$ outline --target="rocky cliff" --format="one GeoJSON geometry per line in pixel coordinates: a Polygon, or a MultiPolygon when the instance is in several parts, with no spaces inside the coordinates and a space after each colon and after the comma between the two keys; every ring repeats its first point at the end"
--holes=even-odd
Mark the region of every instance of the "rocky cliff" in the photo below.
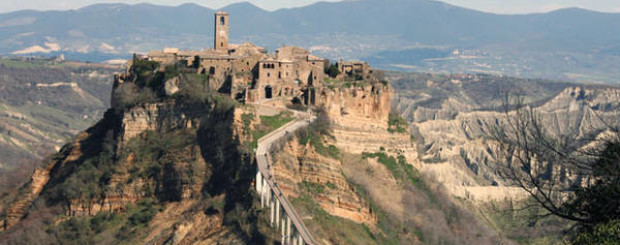
{"type": "Polygon", "coordinates": [[[619,88],[604,86],[587,86],[544,81],[520,79],[482,75],[451,75],[445,76],[421,74],[411,75],[393,73],[390,78],[395,80],[398,93],[394,104],[411,123],[420,154],[420,169],[444,185],[454,195],[468,199],[485,202],[526,197],[525,193],[502,182],[495,171],[498,158],[496,145],[489,137],[492,130],[506,126],[506,118],[512,116],[514,112],[506,114],[502,111],[502,97],[509,94],[515,98],[523,100],[539,116],[544,128],[551,136],[571,135],[580,138],[590,137],[604,129],[605,123],[617,123],[619,88]]]}
{"type": "MultiPolygon", "coordinates": [[[[319,119],[308,128],[293,133],[272,150],[273,163],[270,167],[277,183],[301,215],[314,236],[323,244],[482,244],[513,243],[479,211],[480,203],[523,198],[523,193],[503,183],[492,169],[496,156],[494,143],[484,136],[494,127],[503,125],[504,116],[500,110],[502,96],[488,91],[502,91],[516,87],[523,87],[522,95],[527,104],[538,112],[552,133],[588,136],[602,125],[599,120],[618,119],[620,90],[610,87],[589,87],[541,82],[521,86],[524,81],[504,82],[501,77],[462,75],[449,76],[393,73],[389,75],[395,89],[384,83],[321,88],[317,93],[319,119]],[[400,111],[403,118],[389,111],[400,111]]],[[[285,109],[266,105],[241,105],[208,89],[202,76],[175,76],[167,81],[175,81],[176,91],[169,93],[164,84],[154,83],[148,73],[144,77],[115,84],[112,107],[96,125],[79,134],[74,141],[46,160],[47,166],[35,171],[30,181],[18,190],[2,198],[2,232],[0,242],[10,244],[41,241],[112,244],[125,243],[173,244],[216,243],[273,243],[279,241],[281,235],[266,224],[268,211],[258,208],[252,187],[255,171],[252,150],[258,138],[286,123],[292,113],[285,109]]],[[[266,104],[282,105],[289,102],[273,100],[266,104]]]]}
{"type": "MultiPolygon", "coordinates": [[[[164,96],[129,105],[114,101],[115,107],[107,111],[103,119],[61,149],[59,153],[49,158],[47,166],[36,170],[31,181],[16,192],[3,198],[2,219],[2,243],[12,244],[37,239],[48,240],[53,243],[78,242],[111,244],[115,243],[192,244],[197,243],[235,243],[260,242],[271,238],[260,233],[260,222],[253,221],[261,213],[253,207],[251,184],[255,171],[252,154],[247,150],[247,144],[253,140],[251,133],[254,117],[242,119],[242,115],[256,115],[253,107],[241,107],[228,98],[210,94],[209,90],[191,89],[182,86],[175,97],[164,96]],[[70,226],[85,232],[75,233],[73,238],[65,237],[70,226]],[[25,238],[25,230],[35,230],[30,238],[25,238]],[[42,224],[54,224],[49,230],[40,229],[42,224]],[[249,119],[249,125],[243,124],[249,119]]],[[[118,96],[136,96],[135,94],[117,93],[122,87],[116,84],[114,99],[128,100],[118,96]]],[[[150,88],[133,87],[132,93],[149,93],[150,88]]]]}
{"type": "Polygon", "coordinates": [[[456,202],[445,192],[442,186],[431,179],[426,179],[416,170],[424,164],[419,158],[416,140],[412,138],[407,127],[400,131],[388,130],[393,126],[390,114],[391,102],[394,91],[389,86],[363,87],[327,90],[322,92],[325,113],[319,115],[318,123],[311,125],[307,131],[292,133],[290,139],[282,144],[274,158],[275,162],[271,170],[277,182],[305,218],[309,229],[325,244],[381,244],[390,241],[405,244],[432,243],[461,243],[494,244],[501,236],[472,213],[456,202]],[[326,131],[320,131],[322,119],[329,126],[326,131]],[[339,231],[332,230],[334,226],[339,226],[339,231]],[[444,218],[458,220],[445,222],[444,218]]]}

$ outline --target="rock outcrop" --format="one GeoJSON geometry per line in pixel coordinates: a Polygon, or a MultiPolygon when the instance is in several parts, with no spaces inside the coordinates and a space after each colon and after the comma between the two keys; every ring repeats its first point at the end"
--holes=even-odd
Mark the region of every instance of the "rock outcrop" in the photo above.
{"type": "Polygon", "coordinates": [[[403,79],[396,86],[400,88],[394,101],[396,107],[400,109],[405,118],[410,119],[418,150],[420,162],[419,169],[424,173],[444,185],[449,192],[456,196],[482,202],[524,198],[528,195],[516,187],[507,186],[495,172],[498,159],[497,144],[488,138],[493,129],[505,126],[507,116],[515,115],[513,111],[507,115],[502,111],[502,90],[494,91],[488,88],[505,87],[503,91],[507,92],[512,86],[513,92],[521,91],[519,98],[529,105],[538,115],[548,133],[552,135],[573,135],[577,137],[589,137],[604,127],[603,120],[608,123],[617,122],[619,105],[618,104],[620,90],[612,87],[598,86],[580,86],[547,82],[525,81],[518,80],[507,83],[502,80],[511,79],[483,75],[479,76],[472,75],[459,77],[459,83],[453,83],[455,75],[442,77],[437,75],[431,84],[428,80],[404,79],[397,74],[392,79],[403,79]],[[489,94],[481,94],[475,90],[488,90],[489,94]],[[436,96],[423,95],[431,90],[436,96]]]}
{"type": "Polygon", "coordinates": [[[354,187],[350,185],[342,174],[342,166],[340,161],[319,154],[309,145],[300,145],[297,139],[285,143],[283,150],[277,153],[275,161],[271,171],[272,171],[281,190],[289,197],[300,197],[303,188],[310,188],[320,186],[313,194],[313,197],[320,206],[326,211],[332,215],[341,217],[352,220],[359,223],[365,223],[373,226],[376,222],[376,218],[369,204],[365,201],[355,192],[354,187]]]}
{"type": "MultiPolygon", "coordinates": [[[[29,214],[35,200],[42,200],[53,205],[57,202],[62,208],[65,217],[91,217],[103,212],[112,213],[124,213],[144,200],[156,199],[163,203],[162,208],[149,224],[153,227],[147,233],[139,236],[146,243],[192,244],[199,242],[207,244],[216,242],[233,243],[244,243],[237,233],[224,225],[223,206],[208,213],[200,211],[205,202],[204,195],[209,192],[211,177],[218,170],[215,165],[218,159],[234,162],[230,155],[214,155],[214,150],[222,154],[221,147],[233,152],[237,150],[219,141],[236,142],[252,141],[250,128],[243,126],[242,115],[254,113],[251,108],[222,108],[218,103],[195,105],[181,104],[174,100],[143,104],[127,110],[117,111],[111,109],[99,123],[78,136],[74,142],[66,145],[45,169],[36,169],[31,181],[16,193],[12,202],[1,211],[5,214],[1,224],[3,229],[9,229],[29,214]],[[91,164],[107,150],[118,159],[99,168],[112,168],[104,186],[88,186],[88,191],[102,190],[95,196],[85,195],[81,186],[70,186],[71,182],[84,177],[83,166],[91,164]],[[57,198],[68,198],[55,194],[67,192],[67,188],[77,191],[77,197],[58,203],[57,198]],[[158,152],[145,152],[141,149],[153,147],[145,144],[162,144],[158,152]]],[[[95,185],[102,179],[89,180],[95,185]]],[[[225,203],[223,194],[217,202],[225,203]]],[[[250,161],[237,158],[237,161],[250,161]]]]}

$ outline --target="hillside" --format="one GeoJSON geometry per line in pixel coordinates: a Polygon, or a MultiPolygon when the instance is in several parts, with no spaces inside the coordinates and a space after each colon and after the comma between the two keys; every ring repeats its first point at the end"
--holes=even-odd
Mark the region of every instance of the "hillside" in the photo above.
{"type": "MultiPolygon", "coordinates": [[[[178,244],[209,243],[243,244],[274,244],[285,238],[269,222],[274,206],[270,199],[255,192],[257,167],[255,149],[264,150],[259,139],[305,113],[284,109],[291,100],[284,97],[255,104],[242,104],[212,88],[208,75],[196,74],[198,68],[186,68],[185,73],[172,65],[160,67],[154,62],[135,59],[129,73],[116,77],[112,94],[112,106],[97,123],[63,146],[59,152],[46,158],[27,183],[0,198],[2,218],[0,242],[6,244],[81,244],[85,243],[104,244],[167,243],[178,244]],[[169,94],[171,84],[179,89],[169,94]],[[263,207],[266,198],[272,205],[263,207]]],[[[272,144],[262,156],[273,161],[267,168],[274,174],[271,178],[291,202],[320,244],[383,244],[387,243],[416,244],[435,243],[458,244],[464,241],[479,244],[492,244],[505,239],[501,231],[493,227],[465,204],[456,200],[440,185],[417,170],[420,163],[414,140],[401,119],[398,124],[389,116],[392,90],[386,81],[327,80],[329,86],[316,88],[318,108],[313,112],[319,119],[306,128],[293,132],[279,132],[286,136],[272,144]],[[391,195],[386,199],[385,191],[390,189],[391,195]]]]}
{"type": "MultiPolygon", "coordinates": [[[[524,212],[515,212],[506,216],[496,211],[504,203],[509,209],[529,196],[519,188],[514,187],[498,174],[498,165],[505,161],[492,137],[493,130],[507,128],[506,119],[515,115],[514,110],[505,115],[503,108],[505,96],[509,94],[513,99],[520,98],[536,113],[544,131],[549,135],[559,138],[575,139],[573,143],[588,144],[607,129],[606,125],[618,125],[620,88],[609,86],[592,86],[551,81],[524,79],[486,75],[444,75],[401,73],[387,73],[397,93],[393,102],[394,110],[399,112],[409,123],[413,136],[416,140],[416,147],[420,164],[416,166],[424,175],[433,176],[434,183],[440,183],[450,194],[477,204],[476,206],[495,210],[486,214],[490,222],[501,228],[509,238],[519,240],[528,240],[540,235],[539,231],[548,231],[567,223],[544,222],[531,226],[519,216],[524,212]]],[[[566,174],[564,181],[574,181],[566,166],[554,166],[552,171],[566,174]]]]}
{"type": "MultiPolygon", "coordinates": [[[[485,13],[427,0],[364,0],[329,3],[317,3],[309,6],[268,12],[247,3],[235,4],[222,8],[237,17],[231,19],[232,41],[240,43],[250,40],[273,51],[284,42],[311,49],[315,54],[331,58],[361,58],[371,61],[376,67],[418,71],[444,71],[454,73],[495,73],[520,76],[616,83],[620,50],[620,14],[599,13],[580,9],[565,9],[543,14],[515,15],[501,15],[485,13]]],[[[0,14],[0,54],[44,52],[50,54],[66,53],[69,57],[97,61],[129,56],[134,52],[144,52],[169,46],[197,49],[209,48],[212,43],[210,17],[214,10],[191,4],[172,7],[143,4],[134,5],[114,4],[102,4],[69,11],[22,11],[0,14]]]]}
{"type": "MultiPolygon", "coordinates": [[[[438,75],[415,73],[388,72],[385,77],[393,82],[394,91],[370,86],[329,87],[322,92],[323,112],[317,111],[320,120],[306,129],[296,132],[270,150],[274,161],[270,167],[279,186],[301,215],[312,233],[323,244],[425,244],[498,243],[512,244],[516,241],[555,242],[563,225],[552,220],[530,226],[525,215],[508,215],[497,212],[494,207],[516,203],[525,196],[516,189],[506,185],[493,172],[494,155],[491,142],[483,140],[485,132],[504,117],[499,109],[505,90],[518,94],[543,114],[543,119],[556,133],[588,135],[594,113],[608,119],[617,118],[620,89],[607,86],[586,86],[561,82],[483,75],[438,75]],[[410,124],[389,113],[392,105],[410,124]]],[[[283,102],[276,100],[264,105],[242,105],[205,88],[205,75],[149,72],[136,81],[115,84],[112,106],[98,122],[45,161],[25,185],[1,198],[4,226],[10,228],[0,234],[0,241],[10,244],[26,241],[33,244],[62,243],[128,244],[137,243],[160,243],[187,244],[196,242],[249,243],[265,244],[280,241],[279,232],[269,227],[269,208],[260,208],[260,198],[251,189],[256,170],[251,152],[259,137],[291,121],[293,113],[276,107],[283,102]],[[166,81],[178,80],[179,91],[173,97],[157,92],[162,87],[152,87],[162,78],[166,81]],[[141,83],[140,79],[156,79],[141,83]]]]}
{"type": "Polygon", "coordinates": [[[488,139],[489,133],[495,127],[502,126],[506,118],[503,106],[506,95],[521,99],[538,113],[547,131],[552,135],[573,135],[579,138],[586,138],[598,133],[605,123],[612,124],[617,123],[620,88],[611,86],[592,86],[551,81],[523,79],[485,75],[437,75],[394,72],[389,74],[397,93],[393,106],[407,120],[411,122],[412,131],[418,139],[420,158],[438,171],[442,169],[441,165],[453,167],[460,177],[455,179],[448,173],[438,173],[438,177],[447,185],[445,181],[452,180],[456,186],[463,185],[485,185],[492,182],[501,182],[493,172],[493,164],[497,157],[493,151],[493,142],[488,139]]]}
{"type": "Polygon", "coordinates": [[[119,67],[69,62],[59,64],[46,59],[24,60],[18,60],[0,59],[0,137],[0,190],[15,186],[32,173],[35,163],[41,160],[46,156],[58,150],[64,143],[101,118],[104,112],[109,105],[109,90],[112,85],[110,78],[113,72],[117,71],[119,67]]]}

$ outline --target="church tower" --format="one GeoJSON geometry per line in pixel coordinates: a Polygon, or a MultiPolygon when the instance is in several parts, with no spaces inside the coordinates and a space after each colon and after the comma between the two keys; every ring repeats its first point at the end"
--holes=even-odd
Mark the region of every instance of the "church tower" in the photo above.
{"type": "Polygon", "coordinates": [[[226,12],[220,11],[215,14],[215,21],[214,50],[228,50],[229,36],[229,14],[226,12]]]}

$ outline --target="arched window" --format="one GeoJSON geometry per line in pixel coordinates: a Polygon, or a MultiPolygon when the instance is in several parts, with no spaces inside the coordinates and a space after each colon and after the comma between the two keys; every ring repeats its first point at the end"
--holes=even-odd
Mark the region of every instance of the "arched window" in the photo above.
{"type": "Polygon", "coordinates": [[[220,17],[220,25],[225,25],[225,17],[221,16],[223,17],[220,17]]]}

